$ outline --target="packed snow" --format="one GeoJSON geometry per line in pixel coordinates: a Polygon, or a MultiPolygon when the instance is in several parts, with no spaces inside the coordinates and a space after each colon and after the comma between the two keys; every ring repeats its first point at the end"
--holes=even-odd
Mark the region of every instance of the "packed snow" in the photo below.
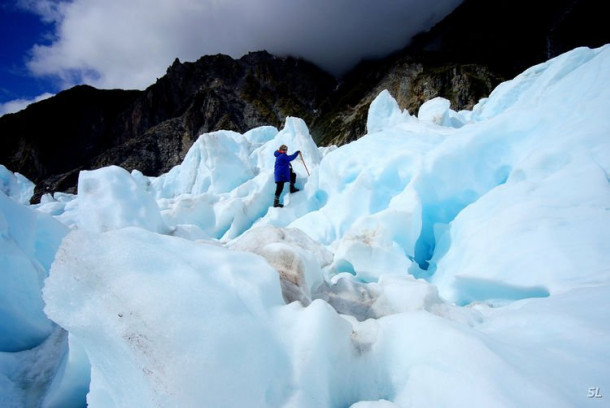
{"type": "Polygon", "coordinates": [[[452,111],[447,100],[438,97],[425,103],[415,117],[400,109],[390,93],[383,90],[370,106],[365,137],[341,147],[316,147],[304,120],[287,117],[284,128],[261,127],[242,134],[223,130],[201,135],[181,164],[158,178],[112,166],[79,174],[78,195],[46,194],[38,205],[28,204],[34,184],[0,166],[0,313],[0,407],[351,407],[355,408],[442,407],[603,406],[610,390],[610,89],[610,45],[597,49],[579,48],[530,69],[502,84],[470,111],[452,111]],[[292,162],[300,192],[283,194],[284,208],[273,208],[273,152],[283,143],[303,156],[292,162]]]}

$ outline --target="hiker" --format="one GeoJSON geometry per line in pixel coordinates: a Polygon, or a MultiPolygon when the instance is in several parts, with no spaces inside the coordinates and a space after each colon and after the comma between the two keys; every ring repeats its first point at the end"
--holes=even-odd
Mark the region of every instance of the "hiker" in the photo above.
{"type": "Polygon", "coordinates": [[[286,145],[281,145],[279,149],[273,153],[276,157],[274,174],[275,176],[276,188],[275,192],[274,207],[283,207],[283,205],[279,203],[281,193],[282,193],[285,181],[290,183],[290,193],[294,193],[299,191],[299,189],[295,187],[296,175],[293,171],[290,162],[300,155],[300,151],[297,151],[291,155],[286,154],[288,149],[286,145]]]}

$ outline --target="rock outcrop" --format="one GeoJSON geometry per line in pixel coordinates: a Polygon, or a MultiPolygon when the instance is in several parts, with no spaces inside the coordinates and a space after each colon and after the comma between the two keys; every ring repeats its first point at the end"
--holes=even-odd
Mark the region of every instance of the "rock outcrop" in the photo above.
{"type": "Polygon", "coordinates": [[[86,167],[91,158],[103,153],[115,144],[115,131],[120,121],[119,116],[141,95],[141,91],[100,90],[87,86],[78,86],[58,94],[51,98],[31,105],[21,112],[0,117],[0,162],[13,172],[19,172],[34,182],[54,191],[62,191],[69,190],[76,185],[79,170],[86,167]]]}
{"type": "Polygon", "coordinates": [[[326,111],[313,124],[312,133],[320,135],[318,142],[324,145],[341,145],[357,139],[367,133],[366,122],[369,105],[384,89],[389,91],[399,104],[400,108],[408,110],[410,114],[415,115],[422,104],[435,97],[440,96],[449,100],[453,110],[471,109],[480,99],[486,97],[503,79],[484,65],[451,63],[429,63],[415,60],[406,56],[387,61],[373,62],[369,64],[376,67],[367,69],[367,64],[345,78],[339,91],[330,102],[326,111]]]}

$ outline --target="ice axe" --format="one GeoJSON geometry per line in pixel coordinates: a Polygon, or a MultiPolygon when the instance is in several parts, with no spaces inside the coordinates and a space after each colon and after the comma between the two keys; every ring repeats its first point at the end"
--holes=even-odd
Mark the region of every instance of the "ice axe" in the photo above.
{"type": "Polygon", "coordinates": [[[310,175],[310,174],[304,160],[301,152],[299,152],[299,155],[301,159],[306,171],[308,176],[310,175]]]}

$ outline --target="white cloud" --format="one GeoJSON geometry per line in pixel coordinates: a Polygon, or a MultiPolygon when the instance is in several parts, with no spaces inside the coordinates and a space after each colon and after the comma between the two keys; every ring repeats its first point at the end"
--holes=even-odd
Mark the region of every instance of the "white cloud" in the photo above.
{"type": "Polygon", "coordinates": [[[293,55],[305,58],[334,73],[342,73],[363,58],[382,56],[404,46],[413,35],[428,28],[455,8],[462,0],[287,0],[78,0],[59,4],[45,0],[21,0],[48,20],[52,19],[56,24],[56,40],[50,45],[37,45],[32,50],[33,56],[28,65],[33,74],[40,76],[58,76],[67,87],[79,83],[86,83],[102,88],[144,88],[161,76],[176,57],[184,61],[193,61],[204,55],[223,53],[237,58],[250,51],[265,50],[278,55],[293,55]]]}
{"type": "Polygon", "coordinates": [[[17,0],[16,5],[22,9],[39,15],[44,22],[48,23],[52,23],[60,21],[62,17],[62,9],[66,4],[58,1],[50,0],[17,0]]]}
{"type": "Polygon", "coordinates": [[[31,104],[37,102],[50,98],[55,95],[49,93],[45,93],[33,99],[18,99],[3,103],[0,104],[0,117],[6,114],[13,113],[20,111],[24,109],[31,104]]]}

